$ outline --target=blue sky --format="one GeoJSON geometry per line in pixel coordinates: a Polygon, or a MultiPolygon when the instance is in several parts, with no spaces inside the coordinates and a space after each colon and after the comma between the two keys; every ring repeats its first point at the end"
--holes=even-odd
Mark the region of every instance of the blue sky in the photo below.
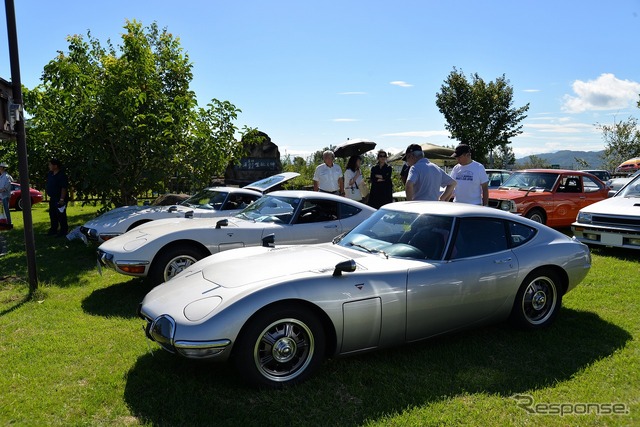
{"type": "MultiPolygon", "coordinates": [[[[640,116],[637,104],[640,92],[640,0],[523,1],[418,1],[333,1],[244,1],[194,0],[186,2],[159,0],[114,0],[98,2],[83,0],[15,0],[22,83],[31,88],[38,84],[44,65],[67,48],[66,35],[91,33],[100,40],[119,44],[125,19],[135,19],[146,25],[155,22],[180,38],[181,44],[193,63],[193,88],[202,106],[212,98],[230,101],[242,110],[236,125],[256,127],[270,135],[282,154],[307,156],[317,150],[355,138],[376,140],[378,147],[397,153],[411,143],[455,144],[444,128],[444,118],[435,105],[435,95],[454,66],[469,76],[476,72],[487,82],[504,74],[514,89],[514,107],[530,103],[523,134],[513,139],[512,147],[517,157],[566,149],[592,151],[605,148],[596,125],[640,116]]],[[[10,72],[5,18],[0,20],[0,77],[10,80],[10,72]]]]}

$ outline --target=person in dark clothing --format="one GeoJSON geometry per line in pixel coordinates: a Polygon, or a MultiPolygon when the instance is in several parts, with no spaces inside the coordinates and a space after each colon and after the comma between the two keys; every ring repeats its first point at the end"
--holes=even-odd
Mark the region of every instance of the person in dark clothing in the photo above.
{"type": "Polygon", "coordinates": [[[46,186],[46,192],[49,198],[49,207],[50,227],[47,234],[62,237],[66,236],[68,232],[67,213],[66,211],[68,199],[68,179],[62,168],[62,164],[58,159],[52,158],[49,162],[49,171],[47,175],[46,186]]]}
{"type": "Polygon", "coordinates": [[[371,170],[370,180],[371,186],[368,203],[373,208],[378,209],[382,206],[393,201],[392,167],[386,163],[387,161],[387,153],[383,150],[379,150],[377,157],[378,162],[371,170]]]}

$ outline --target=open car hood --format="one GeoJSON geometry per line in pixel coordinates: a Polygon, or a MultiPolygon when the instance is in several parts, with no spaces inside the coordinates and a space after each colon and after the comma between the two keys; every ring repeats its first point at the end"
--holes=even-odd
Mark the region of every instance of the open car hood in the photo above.
{"type": "Polygon", "coordinates": [[[264,193],[273,188],[300,175],[299,173],[295,172],[284,172],[260,180],[243,187],[243,188],[258,191],[264,193]]]}

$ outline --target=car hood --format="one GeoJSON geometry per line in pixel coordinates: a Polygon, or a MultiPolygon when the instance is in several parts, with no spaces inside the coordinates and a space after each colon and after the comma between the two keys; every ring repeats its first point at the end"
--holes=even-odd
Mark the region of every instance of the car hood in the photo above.
{"type": "Polygon", "coordinates": [[[363,256],[351,251],[347,253],[329,243],[319,245],[307,245],[285,246],[273,248],[253,247],[222,252],[208,257],[190,266],[173,279],[154,288],[145,297],[143,302],[148,312],[163,311],[170,307],[180,311],[192,302],[214,294],[219,295],[226,300],[280,283],[323,275],[330,275],[337,263],[351,259],[357,259],[363,256]]]}
{"type": "Polygon", "coordinates": [[[168,214],[171,207],[174,216],[183,216],[187,212],[197,210],[197,209],[179,205],[169,206],[133,206],[124,206],[113,209],[87,222],[84,226],[90,228],[96,225],[104,225],[109,223],[122,221],[124,219],[139,216],[145,216],[151,214],[164,212],[168,214]]]}
{"type": "Polygon", "coordinates": [[[215,228],[217,223],[223,219],[228,220],[228,225],[220,228],[236,228],[241,227],[247,229],[251,228],[260,229],[264,229],[272,223],[258,223],[251,221],[234,218],[170,218],[157,220],[143,224],[128,232],[115,238],[111,239],[104,243],[115,242],[122,244],[126,240],[134,240],[143,237],[150,239],[161,236],[168,236],[187,231],[215,228]]]}
{"type": "Polygon", "coordinates": [[[592,204],[582,209],[580,211],[593,214],[602,214],[620,216],[640,216],[640,198],[636,197],[625,197],[615,196],[592,204]]]}
{"type": "Polygon", "coordinates": [[[533,197],[539,194],[544,193],[548,193],[550,192],[540,189],[530,191],[514,189],[490,189],[489,192],[489,199],[512,200],[517,199],[525,197],[533,197]]]}

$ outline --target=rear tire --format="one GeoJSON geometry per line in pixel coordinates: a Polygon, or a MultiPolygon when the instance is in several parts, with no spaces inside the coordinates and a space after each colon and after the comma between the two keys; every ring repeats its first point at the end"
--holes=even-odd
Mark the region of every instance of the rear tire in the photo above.
{"type": "Polygon", "coordinates": [[[562,285],[559,277],[554,271],[546,269],[540,269],[530,273],[525,279],[517,292],[510,319],[516,326],[525,329],[535,329],[547,327],[553,322],[561,307],[562,297],[562,285]]]}
{"type": "Polygon", "coordinates": [[[171,279],[179,273],[193,264],[209,255],[198,248],[187,244],[180,244],[173,247],[169,247],[162,250],[153,261],[149,273],[149,281],[154,286],[158,285],[171,279]]]}
{"type": "Polygon", "coordinates": [[[278,388],[303,382],[318,368],[324,357],[325,347],[325,332],[319,319],[307,310],[297,307],[292,308],[276,307],[260,313],[248,323],[241,333],[234,348],[233,360],[240,375],[251,384],[269,388],[278,388]]]}

